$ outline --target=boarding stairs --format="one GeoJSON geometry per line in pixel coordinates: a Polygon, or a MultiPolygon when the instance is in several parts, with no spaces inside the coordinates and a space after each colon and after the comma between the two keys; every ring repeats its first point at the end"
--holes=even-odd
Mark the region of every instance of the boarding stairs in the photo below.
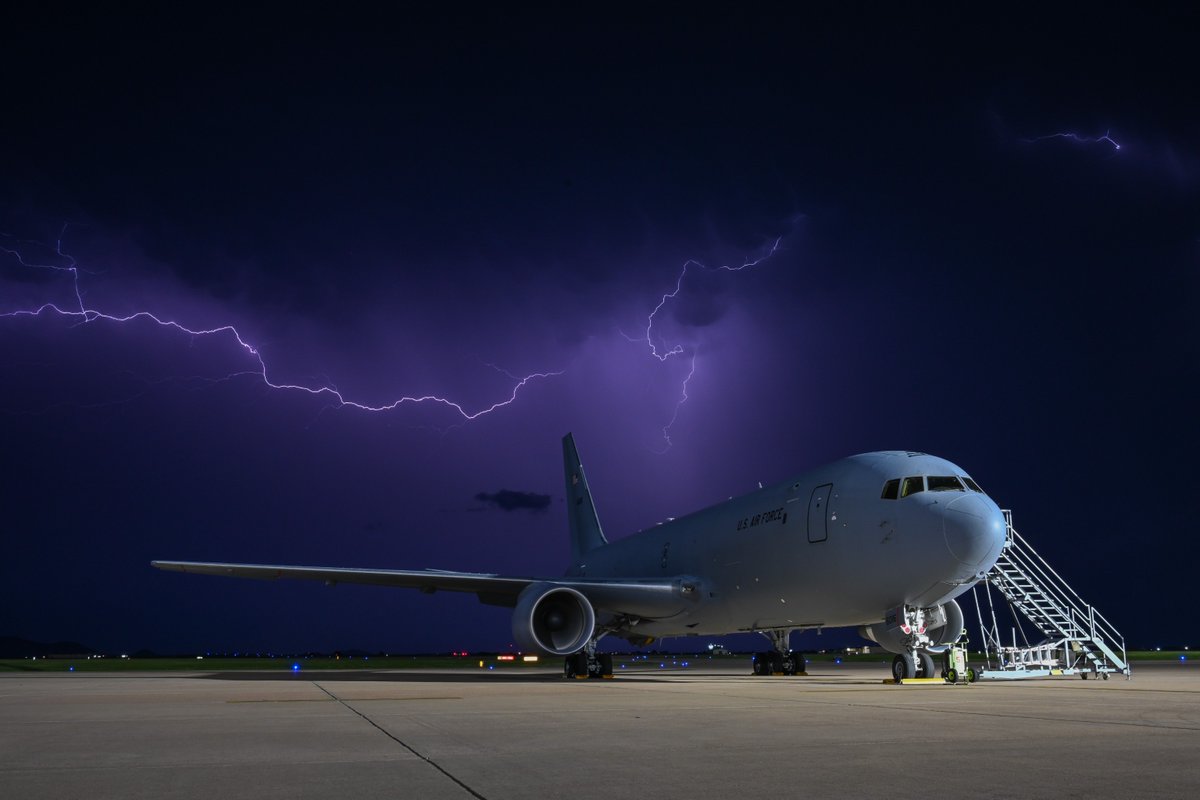
{"type": "Polygon", "coordinates": [[[1131,674],[1124,638],[1094,607],[1087,603],[1066,583],[1013,527],[1011,511],[1005,509],[1006,539],[1001,555],[982,583],[990,626],[986,625],[984,603],[975,594],[975,603],[988,661],[984,677],[1024,677],[1042,674],[1079,674],[1084,678],[1089,673],[1107,678],[1110,673],[1131,674]],[[1044,638],[1036,644],[1030,645],[1015,615],[1011,647],[1001,642],[991,590],[993,586],[1007,600],[1011,610],[1019,611],[1044,638]],[[1023,645],[1017,642],[1017,630],[1025,640],[1023,645]],[[992,658],[997,660],[998,670],[992,667],[992,658]]]}

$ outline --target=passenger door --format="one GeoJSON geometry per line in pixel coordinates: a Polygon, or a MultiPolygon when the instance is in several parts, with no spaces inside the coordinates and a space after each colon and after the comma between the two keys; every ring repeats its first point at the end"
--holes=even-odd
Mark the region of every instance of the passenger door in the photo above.
{"type": "Polygon", "coordinates": [[[828,510],[832,493],[832,483],[821,485],[815,488],[811,494],[808,512],[808,541],[812,543],[826,541],[828,534],[828,510]]]}

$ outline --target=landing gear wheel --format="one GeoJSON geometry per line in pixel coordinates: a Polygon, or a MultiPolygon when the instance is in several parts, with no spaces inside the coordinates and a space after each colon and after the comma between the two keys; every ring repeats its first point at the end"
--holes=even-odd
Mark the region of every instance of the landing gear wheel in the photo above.
{"type": "Polygon", "coordinates": [[[912,654],[897,654],[894,658],[892,664],[892,671],[893,679],[898,682],[905,679],[912,678],[916,676],[915,662],[912,654]]]}
{"type": "Polygon", "coordinates": [[[806,670],[806,661],[801,653],[792,653],[784,658],[784,673],[788,675],[804,674],[806,670]]]}
{"type": "Polygon", "coordinates": [[[589,671],[589,678],[601,679],[606,678],[611,678],[613,675],[613,659],[612,654],[606,653],[596,654],[596,671],[589,671]]]}
{"type": "Polygon", "coordinates": [[[927,653],[922,652],[916,654],[916,665],[918,669],[918,676],[922,678],[933,678],[935,673],[934,661],[931,655],[927,653]]]}
{"type": "Polygon", "coordinates": [[[769,654],[765,653],[757,653],[753,658],[753,674],[757,676],[767,676],[771,675],[769,654]]]}
{"type": "Polygon", "coordinates": [[[574,679],[583,676],[588,676],[588,669],[587,656],[585,652],[581,651],[580,652],[566,656],[564,664],[564,677],[568,679],[574,679]]]}

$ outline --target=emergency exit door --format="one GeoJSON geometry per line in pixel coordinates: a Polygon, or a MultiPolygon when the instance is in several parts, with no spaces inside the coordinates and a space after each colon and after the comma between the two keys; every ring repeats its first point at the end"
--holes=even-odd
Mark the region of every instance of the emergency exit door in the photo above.
{"type": "Polygon", "coordinates": [[[808,541],[812,543],[826,541],[828,534],[828,517],[830,500],[832,492],[832,484],[825,484],[815,488],[812,493],[808,512],[808,541]]]}

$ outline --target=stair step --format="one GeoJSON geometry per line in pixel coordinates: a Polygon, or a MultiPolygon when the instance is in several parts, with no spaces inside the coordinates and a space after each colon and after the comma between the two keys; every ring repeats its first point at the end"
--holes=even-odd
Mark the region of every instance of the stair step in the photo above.
{"type": "Polygon", "coordinates": [[[991,571],[984,578],[992,585],[1045,636],[1052,638],[1065,638],[1078,643],[1080,656],[1099,666],[1126,670],[1124,643],[1117,632],[1085,602],[1078,595],[1011,526],[1011,512],[1006,511],[1008,534],[1004,549],[991,571]]]}

